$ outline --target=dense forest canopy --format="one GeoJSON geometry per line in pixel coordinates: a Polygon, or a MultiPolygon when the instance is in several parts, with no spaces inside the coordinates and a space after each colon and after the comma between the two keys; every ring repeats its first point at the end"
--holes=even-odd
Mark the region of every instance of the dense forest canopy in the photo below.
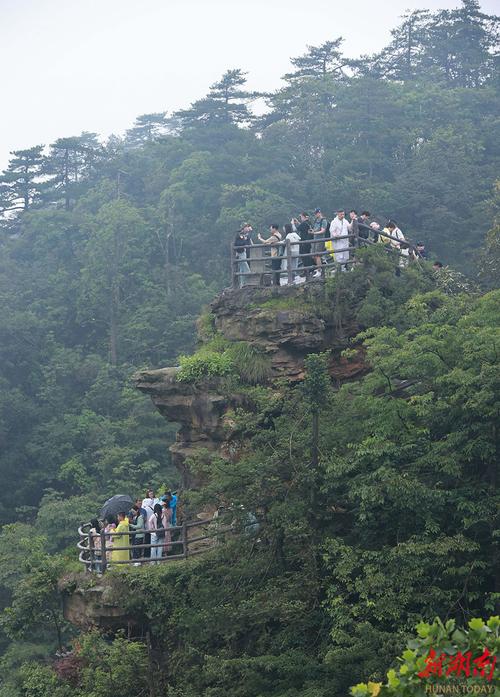
{"type": "MultiPolygon", "coordinates": [[[[230,68],[198,101],[175,113],[141,114],[124,136],[103,141],[87,132],[15,152],[0,179],[0,470],[3,485],[0,491],[0,599],[4,608],[0,645],[3,669],[16,677],[0,683],[0,697],[45,697],[57,683],[47,667],[35,664],[16,673],[25,660],[52,652],[57,636],[46,617],[57,618],[57,601],[43,593],[54,588],[74,540],[75,525],[109,495],[122,490],[140,494],[145,485],[179,484],[167,452],[175,432],[131,386],[129,378],[138,368],[171,365],[196,347],[195,319],[229,277],[229,243],[244,220],[258,230],[320,205],[329,219],[338,206],[369,209],[382,220],[393,217],[412,240],[424,240],[431,255],[475,278],[490,295],[461,295],[451,299],[425,278],[400,283],[382,259],[371,289],[357,273],[330,292],[365,326],[366,350],[376,370],[361,383],[324,397],[340,419],[322,432],[323,465],[311,476],[306,434],[295,442],[298,487],[286,506],[279,503],[288,484],[284,470],[293,420],[311,411],[306,392],[294,391],[298,411],[284,411],[275,426],[275,457],[265,459],[267,433],[255,437],[253,459],[241,461],[242,479],[222,476],[213,462],[211,495],[242,502],[262,495],[268,480],[275,482],[264,503],[270,509],[269,555],[230,566],[231,549],[200,569],[197,581],[181,570],[171,571],[173,583],[205,587],[199,606],[180,609],[164,589],[175,660],[187,677],[171,697],[210,696],[231,688],[235,678],[246,684],[234,696],[321,697],[331,684],[341,694],[357,680],[381,675],[401,645],[401,637],[423,615],[448,611],[455,617],[490,612],[497,556],[491,559],[494,463],[498,448],[494,332],[498,330],[499,229],[500,99],[499,18],[482,13],[478,0],[463,0],[457,10],[407,12],[382,52],[354,60],[343,55],[340,36],[295,57],[281,87],[270,95],[247,90],[245,71],[230,68]],[[415,350],[424,387],[410,403],[385,396],[383,373],[415,374],[415,350]],[[303,490],[314,491],[317,503],[336,496],[350,512],[345,518],[311,513],[303,490]],[[234,600],[214,617],[211,632],[196,634],[221,587],[234,588],[234,600]],[[311,530],[321,531],[323,547],[310,560],[311,530]],[[289,628],[296,612],[307,630],[299,640],[289,628]],[[416,492],[435,487],[445,493],[427,496],[424,507],[416,492]],[[302,682],[295,665],[306,659],[310,677],[302,682]],[[366,417],[351,436],[345,436],[360,410],[366,417]],[[242,639],[249,616],[255,620],[255,635],[242,639]],[[268,108],[259,116],[252,110],[256,100],[265,100],[268,108]],[[32,606],[15,593],[18,587],[34,600],[32,606]],[[199,669],[190,686],[192,659],[199,669]],[[433,583],[446,566],[445,583],[433,583]],[[228,616],[237,624],[229,637],[228,616]],[[476,397],[465,404],[469,389],[476,397]],[[396,306],[386,299],[396,293],[396,306]]],[[[101,647],[109,675],[131,664],[140,676],[145,669],[141,650],[121,637],[111,646],[92,636],[82,641],[87,666],[92,666],[92,641],[101,647]]],[[[103,676],[95,692],[83,687],[81,694],[108,697],[114,689],[103,676]]],[[[155,581],[154,570],[142,578],[144,593],[155,581]]],[[[127,687],[121,696],[140,694],[127,687]]]]}

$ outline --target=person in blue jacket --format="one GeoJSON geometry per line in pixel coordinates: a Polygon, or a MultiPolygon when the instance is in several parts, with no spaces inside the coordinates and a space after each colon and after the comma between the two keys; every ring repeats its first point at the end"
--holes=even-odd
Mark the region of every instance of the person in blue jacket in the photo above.
{"type": "Polygon", "coordinates": [[[174,528],[177,524],[176,516],[177,502],[177,495],[168,490],[161,499],[163,501],[168,501],[169,507],[172,512],[171,520],[171,524],[174,528]]]}

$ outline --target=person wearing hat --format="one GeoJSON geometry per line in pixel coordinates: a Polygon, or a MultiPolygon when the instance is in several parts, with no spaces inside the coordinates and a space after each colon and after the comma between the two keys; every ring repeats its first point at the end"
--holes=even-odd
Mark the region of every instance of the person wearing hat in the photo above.
{"type": "MultiPolygon", "coordinates": [[[[323,215],[320,208],[316,208],[314,212],[315,217],[312,232],[313,238],[322,238],[327,236],[328,221],[323,215]]],[[[315,264],[317,268],[312,277],[318,278],[321,277],[321,266],[322,262],[321,257],[321,253],[325,250],[324,242],[313,241],[311,245],[311,253],[315,264]]]]}
{"type": "MultiPolygon", "coordinates": [[[[244,223],[241,227],[236,237],[234,244],[235,254],[238,261],[238,274],[249,274],[250,272],[250,267],[248,263],[248,249],[253,243],[250,236],[253,230],[249,223],[244,223]]],[[[242,288],[245,284],[245,278],[249,278],[241,275],[238,278],[239,287],[242,288]]]]}

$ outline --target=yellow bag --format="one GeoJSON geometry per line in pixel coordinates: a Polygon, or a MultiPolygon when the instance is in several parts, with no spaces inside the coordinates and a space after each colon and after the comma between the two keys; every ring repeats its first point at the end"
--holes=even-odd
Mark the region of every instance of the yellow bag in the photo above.
{"type": "Polygon", "coordinates": [[[325,243],[325,248],[330,254],[327,256],[331,256],[332,259],[334,259],[333,246],[332,240],[327,240],[325,243]]]}

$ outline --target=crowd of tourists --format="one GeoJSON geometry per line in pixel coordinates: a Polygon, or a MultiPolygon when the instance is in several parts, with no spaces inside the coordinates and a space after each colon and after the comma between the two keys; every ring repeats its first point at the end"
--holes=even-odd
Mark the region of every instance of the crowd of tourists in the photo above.
{"type": "Polygon", "coordinates": [[[402,266],[412,259],[426,258],[425,244],[419,242],[413,247],[407,242],[403,233],[395,221],[390,220],[384,225],[373,219],[369,211],[363,211],[360,215],[353,208],[347,216],[345,209],[338,210],[334,219],[329,222],[320,209],[316,208],[312,217],[305,211],[280,228],[277,224],[270,225],[267,239],[259,233],[255,242],[252,236],[253,230],[251,223],[244,223],[237,234],[234,245],[239,286],[242,287],[250,276],[258,273],[262,276],[262,253],[258,254],[251,249],[255,245],[270,245],[271,277],[273,285],[287,285],[290,275],[296,285],[302,283],[309,278],[318,279],[323,278],[327,269],[334,273],[336,268],[346,272],[354,260],[351,253],[355,247],[370,242],[383,244],[388,248],[399,252],[402,266]],[[288,273],[288,261],[291,266],[291,274],[288,273]],[[290,254],[285,254],[288,246],[290,254]]]}
{"type": "Polygon", "coordinates": [[[171,553],[176,538],[177,514],[177,494],[168,490],[161,497],[156,497],[154,491],[149,489],[144,498],[136,499],[129,512],[121,511],[114,515],[109,515],[102,521],[93,518],[89,532],[90,550],[92,569],[99,573],[102,569],[103,553],[102,541],[104,536],[106,552],[106,561],[112,563],[130,562],[139,565],[146,560],[150,563],[156,563],[163,557],[171,553]]]}

